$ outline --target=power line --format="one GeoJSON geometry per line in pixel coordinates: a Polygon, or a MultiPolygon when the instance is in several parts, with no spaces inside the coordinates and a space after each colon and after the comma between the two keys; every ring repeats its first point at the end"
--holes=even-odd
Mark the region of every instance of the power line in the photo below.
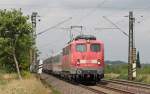
{"type": "Polygon", "coordinates": [[[53,26],[46,29],[41,32],[36,34],[36,36],[37,36],[49,31],[50,30],[51,30],[64,23],[72,19],[72,17],[69,17],[69,18],[65,20],[60,22],[53,26]]]}
{"type": "Polygon", "coordinates": [[[52,47],[56,46],[56,42],[57,44],[61,39],[62,41],[62,37],[58,37],[57,40],[55,40],[51,42],[49,42],[38,47],[42,49],[45,48],[49,47],[51,44],[52,47]],[[54,45],[54,43],[55,43],[55,44],[54,45]]]}
{"type": "Polygon", "coordinates": [[[118,28],[118,30],[124,34],[124,35],[129,36],[127,33],[114,23],[105,16],[102,17],[109,22],[117,28],[118,28]]]}
{"type": "Polygon", "coordinates": [[[110,29],[120,29],[118,28],[95,28],[95,30],[99,30],[110,29]]]}
{"type": "Polygon", "coordinates": [[[90,11],[84,16],[79,20],[79,24],[80,23],[85,19],[91,15],[95,12],[96,12],[98,7],[102,7],[102,5],[108,0],[103,0],[100,4],[96,5],[98,6],[96,7],[92,10],[90,11]]]}

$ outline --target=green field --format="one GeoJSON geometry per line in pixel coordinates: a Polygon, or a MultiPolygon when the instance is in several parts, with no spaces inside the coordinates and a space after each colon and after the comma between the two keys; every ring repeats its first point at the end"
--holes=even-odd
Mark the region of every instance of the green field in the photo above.
{"type": "MultiPolygon", "coordinates": [[[[119,64],[114,64],[116,63],[112,64],[106,64],[105,67],[105,78],[108,79],[116,78],[119,79],[126,79],[127,81],[128,77],[128,67],[127,63],[119,64]]],[[[141,68],[137,68],[137,78],[134,80],[140,82],[149,83],[150,85],[150,65],[146,64],[142,64],[142,67],[141,68]]]]}

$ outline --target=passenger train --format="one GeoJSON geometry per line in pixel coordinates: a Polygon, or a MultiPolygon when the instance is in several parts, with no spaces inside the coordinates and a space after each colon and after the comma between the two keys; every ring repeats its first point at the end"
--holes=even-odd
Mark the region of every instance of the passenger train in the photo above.
{"type": "Polygon", "coordinates": [[[79,35],[71,41],[63,48],[61,53],[54,56],[50,57],[43,62],[43,71],[48,73],[52,73],[61,77],[63,77],[71,80],[80,81],[92,81],[99,82],[104,76],[104,43],[100,40],[96,39],[96,37],[91,35],[79,35]]]}

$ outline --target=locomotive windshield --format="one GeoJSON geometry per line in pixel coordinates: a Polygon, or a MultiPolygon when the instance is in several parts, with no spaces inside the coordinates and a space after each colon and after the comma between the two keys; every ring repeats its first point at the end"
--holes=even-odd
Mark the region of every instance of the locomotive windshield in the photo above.
{"type": "Polygon", "coordinates": [[[99,52],[100,50],[100,44],[91,44],[91,51],[95,52],[99,52]]]}
{"type": "Polygon", "coordinates": [[[76,50],[79,52],[86,52],[86,45],[84,44],[77,44],[76,46],[76,50]]]}

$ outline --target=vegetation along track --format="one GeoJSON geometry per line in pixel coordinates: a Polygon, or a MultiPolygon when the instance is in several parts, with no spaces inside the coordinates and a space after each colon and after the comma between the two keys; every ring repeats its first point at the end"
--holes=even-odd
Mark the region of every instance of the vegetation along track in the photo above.
{"type": "Polygon", "coordinates": [[[112,83],[123,85],[130,86],[137,88],[148,89],[150,89],[150,85],[148,84],[147,84],[136,82],[124,80],[113,79],[115,80],[102,80],[103,82],[112,83]]]}

